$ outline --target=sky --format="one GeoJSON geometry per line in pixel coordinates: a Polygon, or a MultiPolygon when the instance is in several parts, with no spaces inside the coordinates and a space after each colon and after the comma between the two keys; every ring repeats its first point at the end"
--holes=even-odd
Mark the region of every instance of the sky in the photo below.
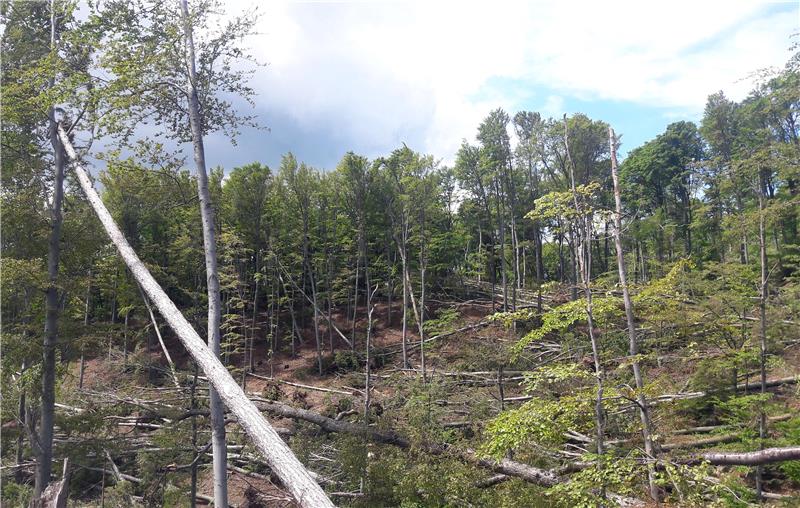
{"type": "Polygon", "coordinates": [[[257,160],[277,169],[282,154],[291,151],[302,161],[321,169],[332,169],[348,150],[375,159],[404,144],[451,164],[463,139],[473,141],[481,120],[492,110],[502,106],[510,115],[524,109],[555,117],[579,112],[610,123],[622,137],[622,154],[656,136],[671,122],[682,120],[700,121],[707,96],[720,90],[740,101],[752,87],[751,73],[764,67],[780,67],[789,59],[792,35],[800,31],[800,0],[784,1],[691,0],[651,1],[431,1],[231,1],[224,2],[229,16],[257,7],[257,33],[245,42],[261,66],[251,80],[257,92],[255,112],[264,130],[244,130],[235,147],[219,134],[209,136],[206,149],[208,163],[228,169],[257,160]]]}

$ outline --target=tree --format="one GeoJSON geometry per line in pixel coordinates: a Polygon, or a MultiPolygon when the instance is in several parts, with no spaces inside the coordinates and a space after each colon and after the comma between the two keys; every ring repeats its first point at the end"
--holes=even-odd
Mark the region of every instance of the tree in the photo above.
{"type": "MultiPolygon", "coordinates": [[[[252,30],[254,20],[250,15],[234,18],[216,32],[211,30],[212,14],[219,7],[212,1],[201,1],[191,13],[187,1],[183,0],[178,11],[158,2],[111,2],[101,14],[112,28],[106,33],[105,50],[101,63],[116,77],[109,87],[110,94],[109,107],[115,111],[126,111],[128,116],[110,115],[101,125],[126,140],[133,134],[132,124],[138,119],[153,117],[159,125],[169,126],[172,138],[192,143],[196,171],[205,250],[208,305],[208,340],[213,351],[219,355],[221,303],[217,265],[215,216],[210,194],[203,138],[208,133],[219,129],[233,137],[241,125],[252,125],[251,117],[238,113],[222,94],[231,93],[250,100],[253,91],[247,86],[247,71],[233,70],[231,63],[246,57],[239,46],[242,39],[252,30]],[[196,33],[202,37],[195,43],[196,33]]],[[[211,398],[216,505],[227,506],[227,481],[225,435],[223,407],[218,395],[212,389],[211,398]]]]}

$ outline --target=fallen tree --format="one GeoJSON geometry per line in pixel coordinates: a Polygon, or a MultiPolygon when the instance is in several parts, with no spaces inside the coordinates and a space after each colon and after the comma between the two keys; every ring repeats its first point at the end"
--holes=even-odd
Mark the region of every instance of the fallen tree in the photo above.
{"type": "Polygon", "coordinates": [[[94,188],[88,174],[77,161],[77,155],[63,127],[59,122],[58,135],[67,153],[83,192],[131,273],[154,305],[162,315],[186,349],[192,356],[219,394],[224,403],[236,416],[240,424],[277,476],[302,507],[330,507],[334,506],[323,490],[312,478],[306,469],[263,416],[237,383],[153,277],[125,238],[94,188]]]}
{"type": "Polygon", "coordinates": [[[733,452],[729,453],[710,452],[701,455],[702,459],[714,465],[733,465],[756,466],[786,461],[796,460],[800,460],[800,445],[795,447],[775,448],[769,448],[758,451],[737,453],[733,452]]]}
{"type": "MultiPolygon", "coordinates": [[[[505,458],[497,460],[482,457],[470,449],[459,449],[446,444],[414,444],[396,432],[375,429],[358,424],[333,419],[312,411],[265,399],[251,392],[249,395],[259,408],[273,416],[306,421],[314,424],[328,432],[356,435],[373,442],[392,445],[406,450],[414,447],[432,455],[447,455],[505,476],[518,478],[529,483],[545,487],[551,487],[566,480],[552,470],[543,469],[505,458]]],[[[621,506],[644,506],[640,500],[609,493],[609,497],[621,506]]]]}

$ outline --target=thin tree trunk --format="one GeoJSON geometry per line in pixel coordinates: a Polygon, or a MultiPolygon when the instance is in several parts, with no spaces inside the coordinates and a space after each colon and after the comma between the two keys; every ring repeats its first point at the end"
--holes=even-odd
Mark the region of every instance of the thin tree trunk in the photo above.
{"type": "Polygon", "coordinates": [[[424,206],[422,210],[421,224],[420,261],[420,302],[418,316],[418,324],[420,339],[420,358],[423,381],[427,381],[426,372],[426,362],[424,346],[425,297],[425,276],[426,272],[425,239],[424,227],[425,221],[424,206]]]}
{"type": "MultiPolygon", "coordinates": [[[[759,300],[760,310],[759,325],[760,343],[760,384],[762,396],[766,394],[766,364],[767,336],[766,309],[768,285],[768,274],[766,244],[766,235],[764,203],[764,182],[763,173],[759,168],[759,187],[758,191],[759,225],[760,279],[760,296],[759,300]]],[[[767,430],[767,423],[766,414],[762,403],[759,414],[759,448],[763,451],[767,430]]],[[[758,464],[756,475],[756,485],[757,497],[759,501],[763,501],[763,465],[758,464]]]]}
{"type": "MultiPolygon", "coordinates": [[[[189,121],[192,135],[193,152],[198,182],[198,195],[200,203],[205,254],[208,302],[208,343],[213,354],[218,358],[220,354],[220,325],[221,313],[220,290],[217,263],[215,219],[210,196],[206,167],[203,136],[204,128],[196,85],[197,79],[195,64],[196,60],[191,20],[187,0],[181,0],[180,5],[184,31],[184,41],[186,48],[186,60],[189,121]]],[[[212,431],[212,441],[214,481],[214,508],[228,508],[227,479],[227,453],[225,433],[224,407],[218,394],[212,385],[210,392],[210,419],[212,431]]]]}
{"type": "MultiPolygon", "coordinates": [[[[578,217],[574,237],[576,241],[573,249],[575,262],[580,271],[581,279],[585,297],[588,331],[591,343],[597,383],[597,394],[595,406],[596,428],[597,434],[596,441],[597,455],[604,455],[604,417],[602,401],[603,397],[603,374],[600,359],[599,344],[594,331],[594,324],[592,294],[590,285],[591,281],[591,215],[585,211],[579,202],[575,185],[574,164],[571,158],[569,143],[567,118],[564,114],[564,141],[566,153],[569,163],[570,182],[574,206],[578,217]]],[[[602,467],[602,460],[598,457],[598,466],[602,467]]],[[[602,495],[605,495],[605,488],[601,486],[602,495]]]]}
{"type": "MultiPolygon", "coordinates": [[[[92,185],[87,173],[78,163],[74,168],[83,191],[109,236],[137,281],[206,375],[212,385],[242,426],[270,467],[301,506],[312,508],[334,506],[270,424],[265,419],[253,402],[244,393],[214,352],[208,347],[155,280],[125,238],[92,185]]],[[[59,125],[59,136],[72,160],[77,158],[63,130],[59,125]]]]}
{"type": "Polygon", "coordinates": [[[159,342],[170,369],[175,386],[180,388],[180,384],[177,375],[176,367],[166,346],[162,336],[156,319],[149,301],[143,291],[140,285],[137,285],[141,296],[144,302],[159,342]]]}
{"type": "Polygon", "coordinates": [[[366,426],[369,426],[370,422],[371,386],[370,387],[371,371],[371,338],[374,306],[372,304],[372,300],[376,291],[377,291],[378,285],[376,284],[375,289],[370,293],[368,287],[367,300],[367,306],[368,310],[367,315],[368,319],[366,335],[366,342],[365,351],[366,355],[365,374],[365,389],[364,412],[364,421],[366,426]]]}
{"type": "MultiPolygon", "coordinates": [[[[408,300],[408,283],[405,275],[407,271],[407,265],[406,254],[401,254],[402,284],[403,297],[402,320],[402,359],[404,368],[409,368],[407,345],[407,322],[408,300]]],[[[400,248],[405,249],[405,244],[400,248]]]]}
{"type": "MultiPolygon", "coordinates": [[[[91,270],[90,272],[90,280],[87,286],[84,308],[84,328],[88,331],[91,290],[91,270]]],[[[85,370],[85,356],[84,347],[82,343],[81,348],[81,352],[79,370],[79,390],[83,389],[84,376],[85,370]]]]}
{"type": "MultiPolygon", "coordinates": [[[[653,432],[647,400],[644,395],[644,384],[638,357],[639,353],[632,301],[630,295],[627,280],[624,254],[621,236],[622,228],[621,221],[622,211],[620,187],[618,178],[616,148],[618,142],[613,129],[609,127],[609,142],[610,148],[612,177],[614,188],[615,208],[613,233],[616,250],[619,278],[622,288],[629,339],[629,355],[633,359],[632,366],[635,381],[645,449],[648,458],[655,458],[655,452],[652,439],[653,432]]],[[[656,483],[655,470],[652,463],[648,461],[648,479],[650,494],[655,502],[659,503],[659,491],[656,483]]]]}
{"type": "MultiPolygon", "coordinates": [[[[20,427],[16,442],[15,459],[17,467],[15,474],[15,479],[17,483],[21,483],[24,479],[24,472],[21,466],[24,456],[24,433],[22,428],[20,427]]],[[[26,394],[24,386],[19,385],[20,390],[18,402],[18,417],[21,421],[25,421],[26,409],[26,394]]],[[[27,362],[24,358],[20,370],[21,374],[24,374],[27,369],[27,362]]]]}
{"type": "Polygon", "coordinates": [[[127,365],[128,349],[128,329],[129,317],[131,310],[130,307],[125,314],[124,320],[123,337],[123,361],[124,365],[127,365]]]}
{"type": "MultiPolygon", "coordinates": [[[[194,455],[190,470],[190,507],[196,508],[197,478],[197,427],[196,416],[192,416],[192,429],[191,442],[194,455]]],[[[197,410],[196,388],[198,379],[198,365],[195,363],[194,373],[191,390],[191,410],[197,410]]]]}
{"type": "Polygon", "coordinates": [[[537,289],[537,312],[542,313],[542,295],[543,273],[542,244],[541,231],[537,223],[534,230],[535,261],[536,265],[535,269],[537,289]]]}
{"type": "Polygon", "coordinates": [[[356,320],[357,314],[358,292],[359,269],[360,265],[360,256],[358,253],[356,256],[356,268],[355,273],[354,292],[353,297],[352,320],[351,343],[351,348],[354,352],[356,341],[356,320]]]}
{"type": "Polygon", "coordinates": [[[314,322],[316,345],[318,364],[319,375],[322,376],[323,372],[323,367],[321,343],[319,331],[319,316],[316,285],[313,275],[313,273],[309,272],[311,283],[313,301],[314,311],[314,322]]]}
{"type": "MultiPolygon", "coordinates": [[[[38,498],[50,482],[53,454],[56,351],[58,336],[59,299],[58,282],[61,234],[63,220],[62,209],[64,194],[63,186],[66,166],[66,159],[63,146],[58,136],[55,108],[50,108],[49,115],[50,141],[54,154],[54,186],[49,240],[48,245],[48,285],[45,298],[46,316],[43,345],[41,412],[41,424],[38,438],[39,444],[33,497],[38,498]]],[[[57,49],[55,0],[50,1],[51,20],[50,48],[54,53],[57,49]]],[[[50,82],[51,87],[55,85],[55,77],[50,82]]]]}

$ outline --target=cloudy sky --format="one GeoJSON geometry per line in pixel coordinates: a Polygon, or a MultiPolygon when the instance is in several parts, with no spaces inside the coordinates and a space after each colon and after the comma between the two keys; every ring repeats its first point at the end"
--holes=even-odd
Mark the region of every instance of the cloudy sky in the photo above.
{"type": "MultiPolygon", "coordinates": [[[[752,87],[747,75],[761,67],[781,66],[789,58],[792,35],[800,30],[800,0],[782,1],[728,0],[503,2],[365,0],[361,1],[332,1],[258,2],[258,34],[247,41],[256,57],[268,66],[259,69],[252,81],[259,94],[255,111],[268,131],[246,131],[235,148],[223,137],[213,136],[207,141],[208,162],[229,168],[256,160],[276,167],[282,153],[293,151],[298,158],[320,168],[331,169],[348,149],[370,157],[382,156],[403,143],[450,163],[462,139],[473,140],[479,123],[493,108],[502,107],[511,114],[525,108],[551,117],[580,112],[611,123],[623,137],[624,149],[631,149],[661,132],[672,120],[699,120],[707,95],[719,90],[738,100],[752,87]]],[[[225,2],[230,14],[254,7],[255,2],[225,2]]]]}

